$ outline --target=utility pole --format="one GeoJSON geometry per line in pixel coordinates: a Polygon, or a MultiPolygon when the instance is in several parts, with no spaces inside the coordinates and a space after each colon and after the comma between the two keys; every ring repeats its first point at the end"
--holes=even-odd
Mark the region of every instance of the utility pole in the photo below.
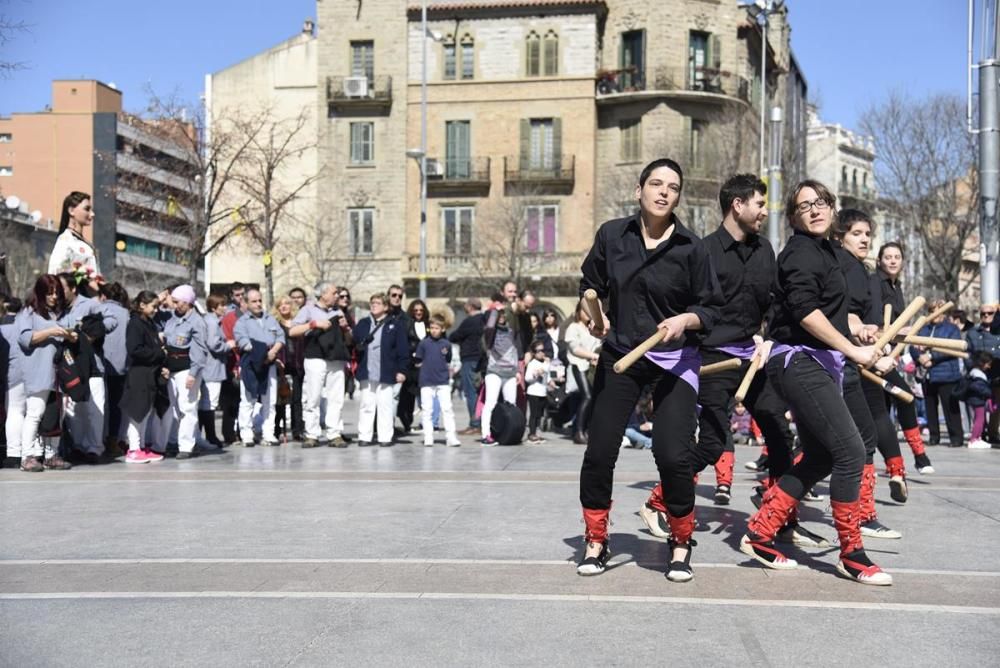
{"type": "MultiPolygon", "coordinates": [[[[979,68],[979,179],[981,303],[994,304],[1000,302],[1000,230],[998,226],[998,199],[1000,195],[1000,114],[998,110],[998,86],[1000,82],[1000,41],[998,35],[1000,16],[995,2],[986,1],[984,5],[979,68]]],[[[973,14],[973,0],[969,2],[970,108],[971,112],[971,58],[973,14]]]]}
{"type": "Polygon", "coordinates": [[[781,237],[780,232],[783,216],[781,199],[782,195],[782,109],[776,106],[771,109],[770,128],[770,140],[771,162],[769,171],[768,188],[768,238],[776,254],[779,250],[781,237]]]}

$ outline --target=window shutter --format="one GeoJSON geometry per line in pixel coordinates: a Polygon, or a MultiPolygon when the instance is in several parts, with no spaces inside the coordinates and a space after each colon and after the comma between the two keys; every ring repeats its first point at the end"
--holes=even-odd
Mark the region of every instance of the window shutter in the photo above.
{"type": "Polygon", "coordinates": [[[712,35],[709,42],[709,46],[710,52],[708,60],[711,63],[711,67],[716,70],[721,70],[721,42],[718,35],[712,35]]]}
{"type": "Polygon", "coordinates": [[[519,168],[521,171],[527,170],[530,162],[530,147],[531,127],[529,119],[521,119],[520,124],[520,145],[519,168]]]}
{"type": "Polygon", "coordinates": [[[544,74],[547,76],[554,76],[558,74],[558,38],[553,34],[548,34],[545,39],[544,50],[544,74]]]}
{"type": "Polygon", "coordinates": [[[553,167],[558,175],[562,167],[562,152],[561,148],[562,132],[561,118],[554,118],[552,121],[552,138],[553,154],[552,152],[553,167]]]}

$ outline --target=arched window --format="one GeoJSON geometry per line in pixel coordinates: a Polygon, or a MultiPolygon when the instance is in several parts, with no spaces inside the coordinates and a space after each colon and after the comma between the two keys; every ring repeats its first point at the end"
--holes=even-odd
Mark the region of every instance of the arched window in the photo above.
{"type": "Polygon", "coordinates": [[[532,77],[541,75],[541,40],[539,36],[536,32],[532,31],[527,35],[526,42],[526,76],[532,77]]]}
{"type": "Polygon", "coordinates": [[[853,195],[858,195],[858,173],[857,169],[854,169],[852,175],[851,191],[853,195]]]}
{"type": "Polygon", "coordinates": [[[847,187],[848,181],[848,171],[846,166],[842,167],[841,180],[841,190],[846,192],[848,185],[847,187]]]}
{"type": "Polygon", "coordinates": [[[544,62],[543,71],[545,76],[555,76],[558,74],[559,52],[559,44],[558,37],[554,31],[550,30],[545,36],[544,41],[544,62]]]}
{"type": "Polygon", "coordinates": [[[462,38],[460,43],[461,63],[461,79],[466,80],[474,79],[475,61],[474,41],[471,35],[465,34],[462,38]]]}
{"type": "Polygon", "coordinates": [[[449,34],[445,36],[442,43],[443,55],[443,79],[448,80],[455,80],[457,72],[457,54],[454,36],[449,34]]]}

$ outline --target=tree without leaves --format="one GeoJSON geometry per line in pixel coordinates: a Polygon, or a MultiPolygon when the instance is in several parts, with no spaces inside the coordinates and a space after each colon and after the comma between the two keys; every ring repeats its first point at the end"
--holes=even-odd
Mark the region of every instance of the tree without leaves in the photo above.
{"type": "Polygon", "coordinates": [[[264,121],[259,127],[255,124],[244,129],[243,123],[234,123],[236,134],[250,138],[239,167],[233,175],[247,201],[245,221],[250,238],[258,245],[263,255],[268,303],[274,304],[274,282],[273,253],[281,238],[282,228],[296,220],[295,204],[301,199],[305,191],[321,177],[321,169],[305,169],[300,177],[289,174],[303,156],[317,147],[315,136],[309,133],[310,122],[309,109],[303,109],[294,118],[276,119],[270,111],[263,112],[264,121]]]}
{"type": "MultiPolygon", "coordinates": [[[[26,22],[19,20],[13,18],[4,13],[0,12],[0,49],[6,48],[10,42],[14,40],[15,36],[21,34],[26,33],[30,31],[30,27],[26,22]]],[[[0,58],[0,76],[5,78],[15,71],[21,70],[27,68],[27,63],[20,61],[12,61],[5,58],[0,58]]],[[[10,4],[8,2],[0,2],[0,5],[10,4]]]]}
{"type": "Polygon", "coordinates": [[[978,192],[977,139],[965,131],[965,101],[954,95],[936,95],[920,101],[894,91],[883,101],[869,108],[861,118],[861,130],[874,138],[876,157],[876,181],[881,195],[891,201],[894,215],[914,226],[921,242],[924,261],[924,282],[930,296],[956,299],[967,290],[978,275],[978,265],[968,259],[967,239],[978,239],[979,212],[975,198],[978,192]]]}

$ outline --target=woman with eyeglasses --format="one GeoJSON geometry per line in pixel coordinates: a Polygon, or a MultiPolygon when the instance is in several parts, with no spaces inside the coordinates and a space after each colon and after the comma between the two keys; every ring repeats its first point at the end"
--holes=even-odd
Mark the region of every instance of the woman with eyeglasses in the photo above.
{"type": "MultiPolygon", "coordinates": [[[[889,484],[892,498],[899,503],[905,503],[908,495],[904,467],[895,428],[889,417],[885,400],[885,391],[874,383],[862,380],[856,367],[852,365],[845,368],[844,381],[844,397],[865,443],[865,462],[861,483],[861,531],[864,536],[888,539],[901,539],[901,534],[879,522],[875,502],[876,477],[873,457],[877,448],[882,453],[890,478],[889,484]]],[[[862,261],[867,257],[874,226],[867,214],[855,209],[845,209],[840,211],[833,225],[833,238],[837,244],[836,253],[845,277],[850,298],[849,317],[852,321],[852,331],[863,326],[869,339],[877,337],[882,315],[881,304],[872,300],[871,279],[862,261]]],[[[883,374],[895,368],[895,361],[887,358],[882,369],[883,374]]]]}
{"type": "Polygon", "coordinates": [[[748,530],[741,540],[740,550],[771,569],[792,569],[798,565],[775,547],[774,539],[797,504],[815,484],[830,474],[830,496],[834,522],[840,541],[840,558],[836,569],[846,577],[865,584],[890,585],[893,579],[866,556],[861,531],[860,485],[865,459],[865,445],[844,398],[842,387],[845,364],[872,367],[882,355],[871,345],[859,343],[872,337],[864,328],[850,328],[850,293],[833,244],[828,238],[834,215],[835,197],[825,185],[811,179],[796,184],[786,200],[785,214],[794,232],[779,256],[773,307],[768,336],[775,342],[765,369],[769,379],[795,415],[802,447],[802,457],[764,495],[760,510],[748,521],[748,530]]]}
{"type": "MultiPolygon", "coordinates": [[[[872,296],[883,304],[891,304],[893,318],[897,317],[903,312],[907,303],[900,284],[904,255],[902,247],[899,243],[891,241],[884,244],[880,247],[877,258],[877,265],[873,280],[872,296]]],[[[886,393],[885,398],[887,405],[891,403],[895,408],[896,415],[912,453],[917,471],[923,475],[934,474],[934,469],[927,454],[918,420],[915,404],[905,402],[886,393]]],[[[906,391],[912,390],[898,370],[894,369],[885,375],[886,380],[906,391]]]]}

